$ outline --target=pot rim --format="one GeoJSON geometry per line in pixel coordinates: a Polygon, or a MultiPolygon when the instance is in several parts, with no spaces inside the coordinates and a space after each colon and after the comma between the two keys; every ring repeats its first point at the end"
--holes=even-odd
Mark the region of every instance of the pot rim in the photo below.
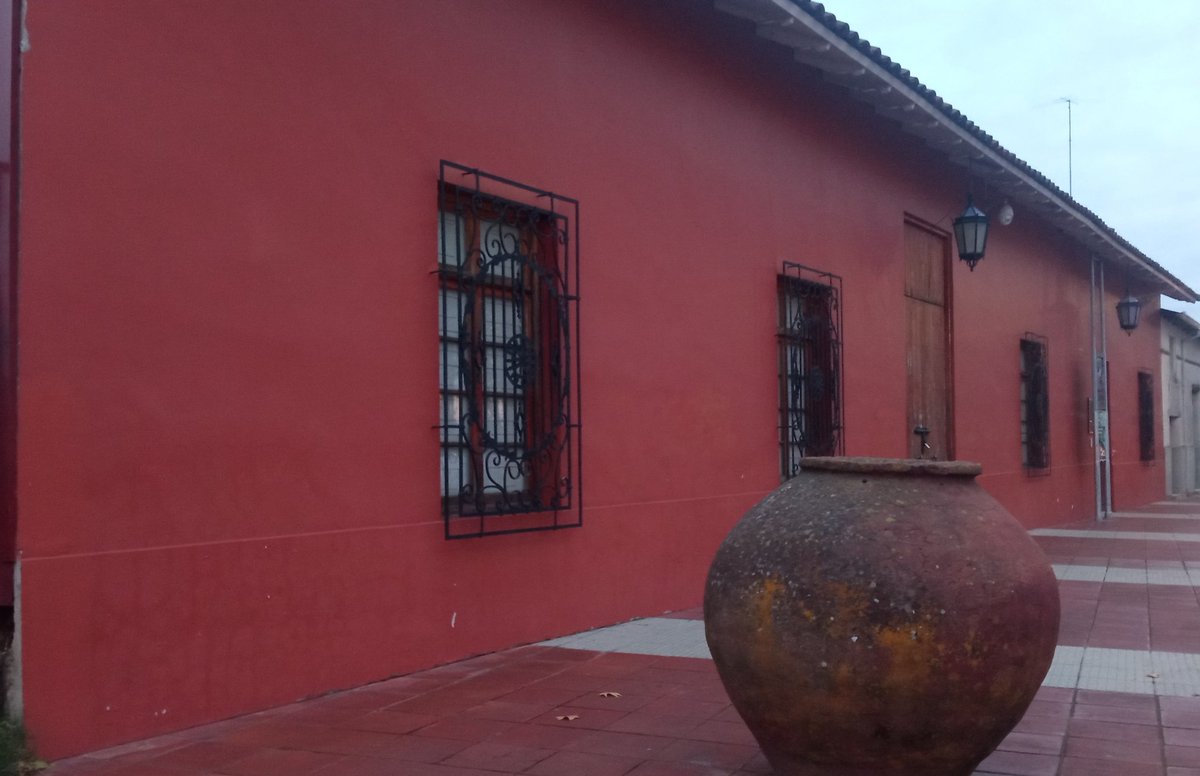
{"type": "Polygon", "coordinates": [[[840,472],[860,474],[864,473],[879,474],[924,474],[949,477],[960,477],[973,478],[981,474],[983,468],[979,463],[967,461],[937,461],[921,459],[903,459],[876,457],[815,456],[800,458],[799,465],[802,470],[840,472]]]}

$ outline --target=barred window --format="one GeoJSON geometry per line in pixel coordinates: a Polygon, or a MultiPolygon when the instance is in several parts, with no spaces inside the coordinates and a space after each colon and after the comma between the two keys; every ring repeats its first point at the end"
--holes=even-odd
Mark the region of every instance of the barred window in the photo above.
{"type": "Polygon", "coordinates": [[[1045,338],[1028,332],[1020,342],[1020,424],[1022,463],[1027,469],[1042,470],[1050,467],[1048,372],[1048,346],[1045,338]]]}
{"type": "Polygon", "coordinates": [[[577,201],[443,161],[439,186],[439,286],[441,493],[447,538],[571,527],[581,524],[581,496],[576,471],[579,455],[579,430],[577,257],[572,251],[578,240],[577,201]]]}
{"type": "Polygon", "coordinates": [[[1154,406],[1154,382],[1152,374],[1146,371],[1139,371],[1137,377],[1138,392],[1139,452],[1141,461],[1155,461],[1154,406]]]}
{"type": "Polygon", "coordinates": [[[797,474],[801,457],[839,454],[843,451],[842,397],[841,307],[841,278],[786,261],[777,280],[778,298],[778,321],[781,472],[785,480],[797,474]]]}

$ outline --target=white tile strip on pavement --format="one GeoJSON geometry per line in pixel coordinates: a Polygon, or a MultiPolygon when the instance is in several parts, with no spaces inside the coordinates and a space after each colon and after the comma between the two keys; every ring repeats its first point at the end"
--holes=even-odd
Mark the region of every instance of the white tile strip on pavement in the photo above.
{"type": "Polygon", "coordinates": [[[705,638],[703,621],[699,620],[650,617],[542,642],[540,646],[551,646],[585,650],[681,657],[711,658],[705,638]]]}
{"type": "Polygon", "coordinates": [[[1200,693],[1200,654],[1084,647],[1058,646],[1051,669],[1043,683],[1047,686],[1136,694],[1191,697],[1200,693]]]}
{"type": "Polygon", "coordinates": [[[1160,541],[1200,542],[1200,533],[1158,532],[1134,531],[1112,531],[1100,530],[1043,528],[1031,530],[1029,533],[1034,536],[1053,537],[1088,538],[1160,541]]]}
{"type": "MultiPolygon", "coordinates": [[[[1200,694],[1200,654],[1068,646],[1056,647],[1055,656],[1043,684],[1047,686],[1152,695],[1192,697],[1200,694]]],[[[711,658],[704,636],[704,623],[698,620],[651,617],[541,642],[540,645],[593,651],[680,657],[711,658]]]]}
{"type": "Polygon", "coordinates": [[[1200,520],[1200,514],[1162,513],[1140,512],[1118,512],[1112,514],[1112,518],[1155,519],[1194,521],[1200,520]]]}
{"type": "Polygon", "coordinates": [[[1166,585],[1200,587],[1200,564],[1193,563],[1190,567],[1181,562],[1165,562],[1161,565],[1147,568],[1131,568],[1077,564],[1051,564],[1055,574],[1059,580],[1135,584],[1166,585]]]}

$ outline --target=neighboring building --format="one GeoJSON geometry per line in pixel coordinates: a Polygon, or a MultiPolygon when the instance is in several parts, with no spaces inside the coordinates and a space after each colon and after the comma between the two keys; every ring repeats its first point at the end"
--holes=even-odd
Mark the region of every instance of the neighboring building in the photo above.
{"type": "Polygon", "coordinates": [[[1,326],[7,559],[15,563],[19,675],[14,694],[42,756],[56,758],[627,618],[697,605],[711,554],[732,523],[810,454],[918,455],[981,461],[981,483],[1030,528],[1081,519],[1164,497],[1159,441],[1159,294],[1194,302],[1196,294],[814,3],[769,0],[545,0],[402,2],[395,0],[29,0],[13,136],[17,235],[4,245],[1,326]],[[993,223],[985,258],[973,271],[955,257],[951,226],[970,189],[983,211],[1015,208],[1012,225],[993,223]],[[1146,303],[1141,327],[1125,337],[1112,311],[1125,284],[1146,303]]]}
{"type": "Polygon", "coordinates": [[[1184,495],[1200,489],[1200,324],[1185,313],[1162,309],[1162,368],[1161,372],[1163,417],[1162,433],[1167,493],[1174,495],[1184,495]]]}

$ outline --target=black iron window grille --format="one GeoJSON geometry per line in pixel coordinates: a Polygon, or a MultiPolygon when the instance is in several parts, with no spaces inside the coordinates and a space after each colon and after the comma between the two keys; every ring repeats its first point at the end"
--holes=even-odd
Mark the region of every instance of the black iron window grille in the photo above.
{"type": "Polygon", "coordinates": [[[440,163],[438,258],[439,293],[441,490],[446,539],[574,527],[582,524],[579,369],[578,364],[578,201],[450,162],[440,163]]]}
{"type": "Polygon", "coordinates": [[[783,479],[789,479],[798,472],[800,459],[806,456],[837,455],[843,453],[841,311],[841,277],[785,261],[777,280],[778,298],[778,323],[781,469],[783,479]]]}
{"type": "Polygon", "coordinates": [[[1155,461],[1154,406],[1154,382],[1153,375],[1146,371],[1139,371],[1137,376],[1138,394],[1137,392],[1139,432],[1139,456],[1141,461],[1155,461]]]}
{"type": "Polygon", "coordinates": [[[1050,466],[1050,455],[1049,430],[1050,425],[1048,363],[1048,344],[1045,337],[1027,332],[1020,341],[1020,430],[1022,465],[1031,472],[1048,470],[1050,466]]]}

